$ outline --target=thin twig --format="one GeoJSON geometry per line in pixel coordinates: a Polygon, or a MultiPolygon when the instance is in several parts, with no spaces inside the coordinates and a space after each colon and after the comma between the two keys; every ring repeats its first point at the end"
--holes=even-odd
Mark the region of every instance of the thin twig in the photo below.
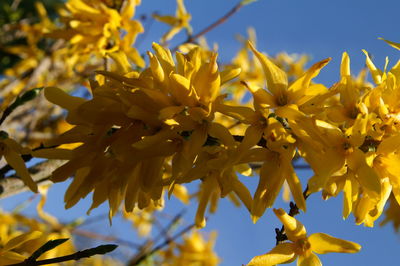
{"type": "Polygon", "coordinates": [[[136,249],[140,249],[141,245],[130,241],[115,237],[116,236],[108,236],[89,231],[77,228],[73,228],[72,230],[71,228],[71,233],[88,238],[93,239],[101,240],[107,242],[113,242],[117,244],[135,248],[136,249]]]}
{"type": "MultiPolygon", "coordinates": [[[[189,36],[184,43],[191,43],[193,42],[200,37],[204,35],[223,23],[228,20],[228,18],[235,14],[237,12],[244,6],[241,0],[238,4],[237,4],[230,10],[224,15],[214,22],[208,26],[206,27],[198,33],[193,35],[189,36]]],[[[178,49],[179,45],[172,50],[175,51],[178,49]]]]}
{"type": "Polygon", "coordinates": [[[76,252],[76,253],[64,256],[36,261],[37,260],[29,260],[29,258],[23,262],[9,265],[7,266],[31,266],[44,265],[58,263],[73,260],[81,260],[79,259],[90,257],[99,254],[104,254],[112,251],[118,246],[116,245],[101,245],[101,246],[76,252]]]}
{"type": "MultiPolygon", "coordinates": [[[[50,161],[46,161],[36,164],[38,165],[33,166],[28,169],[30,173],[32,178],[38,185],[42,185],[50,182],[49,179],[53,170],[58,167],[62,165],[65,161],[57,160],[52,160],[50,161]]],[[[11,176],[9,177],[0,179],[0,199],[14,195],[22,192],[28,190],[28,188],[20,178],[16,176],[11,176]]]]}
{"type": "Polygon", "coordinates": [[[167,239],[163,242],[155,247],[151,250],[147,252],[137,254],[140,256],[135,257],[131,260],[129,261],[128,265],[131,266],[139,265],[140,263],[141,262],[151,255],[167,246],[181,236],[195,227],[195,224],[192,224],[186,227],[170,239],[167,239]]]}

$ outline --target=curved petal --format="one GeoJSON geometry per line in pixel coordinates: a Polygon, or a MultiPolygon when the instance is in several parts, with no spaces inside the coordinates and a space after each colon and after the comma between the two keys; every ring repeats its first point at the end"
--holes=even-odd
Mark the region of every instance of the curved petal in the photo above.
{"type": "Polygon", "coordinates": [[[271,251],[265,254],[253,257],[249,263],[248,262],[247,266],[266,266],[279,264],[286,263],[293,259],[296,255],[294,251],[294,244],[292,243],[282,243],[273,248],[271,251]]]}
{"type": "Polygon", "coordinates": [[[38,231],[33,231],[31,232],[22,234],[15,237],[11,239],[4,245],[3,250],[9,251],[23,244],[28,241],[39,238],[42,234],[42,232],[38,231]]]}
{"type": "Polygon", "coordinates": [[[252,43],[249,41],[248,43],[250,48],[261,64],[262,65],[267,82],[268,90],[275,96],[281,96],[282,92],[287,90],[288,85],[288,81],[286,73],[277,66],[263,54],[256,50],[252,43]]]}
{"type": "Polygon", "coordinates": [[[349,253],[355,253],[360,251],[361,247],[359,244],[330,236],[330,235],[322,233],[317,233],[310,235],[308,239],[311,245],[312,251],[319,254],[323,254],[332,252],[349,253]]]}
{"type": "Polygon", "coordinates": [[[316,254],[311,253],[310,255],[306,256],[300,256],[297,262],[297,266],[322,266],[322,264],[318,257],[318,256],[314,255],[316,254]]]}
{"type": "Polygon", "coordinates": [[[21,156],[12,150],[8,149],[7,150],[4,154],[5,159],[10,166],[15,170],[17,174],[30,189],[31,190],[36,193],[38,192],[38,188],[36,183],[33,180],[25,165],[25,163],[21,156]]]}
{"type": "Polygon", "coordinates": [[[289,239],[289,240],[294,241],[301,239],[306,238],[306,230],[303,224],[297,220],[293,217],[289,216],[284,210],[280,208],[281,209],[274,209],[275,214],[283,224],[285,228],[285,231],[289,239]]]}

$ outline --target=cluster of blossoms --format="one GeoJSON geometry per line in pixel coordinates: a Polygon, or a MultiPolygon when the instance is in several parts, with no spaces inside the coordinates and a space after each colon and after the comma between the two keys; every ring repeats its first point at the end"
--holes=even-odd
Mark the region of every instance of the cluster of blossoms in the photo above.
{"type": "Polygon", "coordinates": [[[389,71],[379,71],[367,55],[367,64],[377,86],[371,86],[363,80],[355,80],[350,73],[350,60],[347,54],[343,54],[341,69],[341,80],[330,89],[310,82],[327,63],[329,59],[316,63],[299,78],[289,85],[287,75],[266,56],[248,44],[264,71],[267,85],[266,89],[241,81],[253,95],[254,107],[235,104],[224,90],[229,87],[229,82],[240,74],[240,68],[226,67],[221,70],[217,63],[217,54],[197,47],[184,54],[177,51],[175,63],[169,50],[157,44],[152,45],[155,53],[148,52],[150,66],[141,72],[133,71],[124,74],[115,72],[97,71],[106,78],[103,84],[92,82],[92,100],[70,96],[54,86],[46,88],[45,95],[48,100],[68,110],[67,121],[75,127],[46,144],[51,146],[69,143],[81,143],[75,150],[55,148],[33,152],[34,156],[70,160],[53,173],[52,181],[61,182],[74,174],[74,179],[65,197],[67,207],[74,205],[79,199],[94,191],[92,209],[106,200],[110,201],[111,214],[115,214],[124,199],[126,211],[132,211],[135,206],[145,207],[151,202],[160,200],[164,186],[172,193],[175,185],[201,180],[196,225],[205,226],[204,214],[207,205],[215,195],[223,197],[233,192],[247,208],[255,221],[273,204],[285,180],[298,207],[305,211],[306,207],[302,186],[291,163],[297,154],[309,163],[314,172],[307,185],[307,194],[322,190],[325,198],[344,192],[343,218],[353,212],[356,222],[371,226],[380,215],[391,192],[399,199],[397,170],[399,137],[398,128],[398,64],[389,71]],[[248,172],[255,163],[261,164],[259,184],[253,197],[237,175],[248,172]],[[226,126],[226,120],[234,122],[226,126]]]}
{"type": "MultiPolygon", "coordinates": [[[[164,193],[173,194],[184,202],[190,201],[185,185],[197,181],[200,185],[197,193],[198,205],[195,220],[196,227],[205,227],[207,206],[213,213],[220,198],[227,196],[235,202],[243,204],[255,222],[270,208],[283,188],[292,196],[297,208],[306,212],[306,196],[321,191],[324,200],[344,192],[343,217],[347,218],[352,212],[357,223],[372,227],[383,211],[388,199],[391,207],[387,211],[387,219],[394,221],[400,201],[400,61],[388,71],[387,63],[382,71],[376,67],[365,50],[366,64],[374,83],[366,82],[366,69],[356,78],[351,75],[349,54],[343,52],[339,81],[330,87],[312,81],[329,62],[329,58],[313,64],[308,70],[303,70],[308,57],[294,58],[283,53],[273,59],[256,49],[254,32],[249,31],[249,40],[242,40],[243,46],[231,64],[220,64],[217,53],[202,45],[188,44],[181,45],[174,54],[165,46],[153,42],[153,52],[147,52],[147,64],[133,45],[138,34],[144,31],[140,22],[132,19],[139,0],[126,0],[122,6],[116,1],[69,0],[59,14],[64,25],[61,29],[47,19],[45,10],[38,4],[41,22],[28,31],[29,47],[26,58],[9,75],[20,76],[28,69],[38,68],[40,63],[33,55],[39,39],[33,33],[65,42],[60,48],[55,50],[52,60],[65,61],[67,72],[59,75],[65,80],[76,72],[81,73],[100,66],[98,59],[105,59],[104,70],[96,70],[96,76],[89,81],[91,99],[73,96],[58,87],[57,83],[35,82],[47,85],[43,93],[47,100],[67,111],[66,126],[61,134],[44,142],[40,149],[30,150],[21,147],[9,137],[0,140],[2,155],[33,192],[37,189],[19,155],[26,154],[39,158],[66,160],[65,164],[55,170],[50,178],[54,182],[62,182],[72,177],[72,181],[65,194],[65,207],[70,208],[93,191],[92,210],[108,200],[110,220],[122,207],[126,217],[142,228],[140,232],[147,234],[151,227],[150,216],[153,211],[163,206],[164,193]],[[305,159],[313,172],[306,185],[301,183],[292,164],[299,158],[305,159]],[[254,174],[260,176],[256,190],[252,193],[242,180],[254,174]],[[133,211],[141,214],[129,216],[133,211]]],[[[286,234],[291,243],[281,243],[269,253],[253,259],[249,265],[271,265],[293,261],[298,257],[301,265],[320,265],[319,259],[312,253],[341,252],[356,252],[361,248],[356,244],[319,233],[307,237],[304,226],[281,210],[273,210],[284,225],[286,234]]],[[[181,0],[177,0],[177,11],[175,16],[154,15],[155,19],[170,25],[171,29],[161,38],[163,45],[183,28],[191,35],[190,16],[181,0]]],[[[218,260],[209,246],[201,247],[201,253],[207,253],[210,265],[218,264],[218,260]]],[[[16,94],[29,84],[28,80],[15,88],[16,94]]],[[[192,250],[200,249],[188,239],[182,247],[193,246],[192,250]]],[[[199,235],[193,234],[194,242],[199,243],[203,241],[199,235]]],[[[27,234],[21,238],[30,240],[38,236],[27,234]]],[[[399,50],[400,44],[387,42],[399,50]]]]}

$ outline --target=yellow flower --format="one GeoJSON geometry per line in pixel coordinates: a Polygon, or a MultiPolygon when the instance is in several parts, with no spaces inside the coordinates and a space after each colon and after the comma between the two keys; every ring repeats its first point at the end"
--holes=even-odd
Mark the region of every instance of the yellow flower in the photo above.
{"type": "Polygon", "coordinates": [[[122,70],[126,70],[129,60],[142,68],[145,64],[136,48],[132,47],[136,39],[137,35],[143,32],[143,26],[137,21],[132,19],[136,6],[141,2],[136,0],[126,0],[121,10],[117,10],[109,7],[102,1],[98,0],[93,1],[83,0],[69,0],[65,5],[66,9],[62,9],[60,14],[63,20],[66,24],[66,28],[57,29],[48,34],[48,36],[57,39],[68,39],[71,46],[70,54],[76,54],[80,55],[93,54],[99,57],[110,56],[122,70]],[[125,34],[123,39],[120,38],[125,30],[125,34]]]}
{"type": "Polygon", "coordinates": [[[189,235],[185,236],[182,244],[171,245],[171,249],[166,252],[161,253],[162,259],[162,264],[160,265],[167,266],[171,265],[178,266],[194,265],[211,266],[217,266],[220,260],[217,255],[213,250],[214,245],[216,236],[214,231],[207,242],[197,230],[189,235]]]}
{"type": "Polygon", "coordinates": [[[297,265],[306,266],[318,266],[322,265],[318,257],[313,253],[324,254],[333,252],[348,253],[357,253],[361,248],[360,244],[336,238],[324,233],[315,233],[307,237],[305,226],[297,220],[289,215],[282,209],[274,209],[275,214],[284,225],[286,235],[289,241],[279,244],[266,254],[254,257],[247,265],[250,266],[269,266],[291,262],[298,258],[297,265]]]}
{"type": "Polygon", "coordinates": [[[171,28],[168,32],[164,34],[161,40],[162,43],[169,41],[171,39],[183,29],[187,30],[188,34],[191,34],[192,30],[192,29],[189,23],[191,19],[191,15],[187,12],[183,2],[183,0],[177,0],[177,6],[176,15],[174,16],[165,16],[153,15],[155,19],[156,19],[171,26],[171,28]]]}
{"type": "Polygon", "coordinates": [[[315,86],[311,85],[311,80],[318,75],[320,71],[331,59],[329,58],[321,61],[315,64],[298,79],[289,86],[288,78],[286,73],[272,62],[269,58],[255,49],[253,45],[249,42],[250,49],[251,49],[260,62],[264,71],[268,91],[260,88],[254,88],[250,86],[248,87],[254,98],[254,104],[263,108],[277,108],[291,104],[295,104],[300,107],[305,104],[318,95],[326,92],[326,88],[319,86],[315,86]]]}

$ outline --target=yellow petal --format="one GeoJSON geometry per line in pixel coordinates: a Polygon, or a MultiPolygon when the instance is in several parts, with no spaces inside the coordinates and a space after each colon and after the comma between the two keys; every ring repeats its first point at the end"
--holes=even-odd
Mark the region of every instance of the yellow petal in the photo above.
{"type": "Polygon", "coordinates": [[[171,84],[170,85],[170,92],[172,95],[180,104],[188,106],[195,106],[199,97],[198,97],[196,92],[192,87],[189,80],[186,78],[178,74],[171,74],[170,77],[171,84]]]}
{"type": "Polygon", "coordinates": [[[214,176],[209,176],[203,181],[202,188],[200,194],[198,206],[195,218],[195,223],[198,228],[202,228],[206,226],[205,214],[206,208],[211,197],[212,193],[218,185],[218,184],[214,176]]]}
{"type": "Polygon", "coordinates": [[[369,56],[368,52],[366,50],[362,50],[366,56],[366,64],[368,68],[371,73],[371,75],[374,81],[374,83],[378,85],[382,83],[382,72],[378,69],[376,67],[373,63],[369,56]]]}
{"type": "Polygon", "coordinates": [[[241,72],[241,68],[230,68],[225,70],[220,73],[221,81],[221,85],[222,85],[227,82],[239,76],[241,72]]]}
{"type": "Polygon", "coordinates": [[[305,238],[306,236],[306,230],[303,224],[297,220],[293,217],[289,216],[284,210],[280,208],[281,209],[274,209],[275,214],[283,224],[285,228],[285,231],[287,235],[289,240],[294,241],[301,238],[305,238]]]}
{"type": "Polygon", "coordinates": [[[201,100],[205,103],[213,102],[217,97],[220,91],[220,77],[218,69],[217,58],[217,54],[215,53],[210,57],[210,62],[202,65],[194,77],[192,83],[194,87],[196,92],[201,100]]]}
{"type": "Polygon", "coordinates": [[[294,251],[294,244],[292,243],[281,243],[275,247],[269,252],[265,254],[257,256],[251,259],[251,261],[246,265],[249,266],[271,266],[288,262],[293,259],[296,255],[294,251]]]}
{"type": "Polygon", "coordinates": [[[383,40],[391,46],[399,50],[400,50],[400,43],[392,42],[393,41],[386,40],[382,38],[378,38],[378,39],[383,40]]]}
{"type": "Polygon", "coordinates": [[[361,247],[359,244],[349,241],[333,237],[327,234],[321,233],[316,233],[309,236],[308,241],[310,242],[312,251],[313,251],[319,254],[324,254],[332,252],[349,253],[355,253],[360,251],[361,247]]]}
{"type": "Polygon", "coordinates": [[[282,163],[281,167],[285,168],[284,169],[284,175],[289,186],[293,197],[296,204],[299,208],[305,212],[306,210],[306,204],[305,199],[303,195],[302,188],[300,181],[295,172],[292,165],[291,166],[291,162],[287,162],[289,163],[282,163]]]}
{"type": "Polygon", "coordinates": [[[4,245],[3,250],[11,250],[23,244],[28,241],[39,238],[42,234],[42,232],[37,231],[33,231],[31,232],[22,234],[15,237],[11,239],[4,245]]]}
{"type": "Polygon", "coordinates": [[[398,135],[393,135],[389,137],[384,139],[379,145],[377,151],[378,154],[387,154],[391,153],[400,149],[400,134],[396,134],[398,135]]]}
{"type": "Polygon", "coordinates": [[[158,82],[163,83],[164,83],[165,78],[165,74],[161,66],[161,65],[155,56],[149,51],[147,53],[149,57],[150,65],[151,70],[153,75],[158,82]]]}
{"type": "Polygon", "coordinates": [[[249,46],[252,51],[262,65],[267,82],[268,90],[275,96],[280,96],[282,92],[287,89],[288,85],[288,81],[286,73],[274,64],[268,57],[256,50],[252,43],[248,41],[249,46]]]}
{"type": "Polygon", "coordinates": [[[352,210],[353,207],[352,192],[353,194],[351,180],[347,179],[346,178],[345,184],[343,190],[343,209],[342,216],[343,214],[343,219],[345,219],[348,217],[352,210]]]}
{"type": "Polygon", "coordinates": [[[211,124],[208,131],[209,135],[213,137],[218,139],[223,144],[227,146],[228,147],[232,147],[235,145],[235,141],[233,137],[230,133],[228,129],[222,125],[218,123],[211,123],[211,124]]]}
{"type": "Polygon", "coordinates": [[[307,94],[307,90],[309,87],[312,79],[318,75],[321,69],[327,65],[330,62],[331,58],[328,58],[316,63],[309,68],[303,75],[302,77],[301,77],[292,84],[288,89],[292,94],[290,101],[296,101],[302,97],[306,94],[307,94]]]}
{"type": "Polygon", "coordinates": [[[251,209],[251,214],[253,222],[254,223],[262,216],[265,211],[265,209],[272,206],[281,189],[282,186],[285,179],[282,175],[282,168],[278,166],[280,163],[278,154],[274,153],[271,153],[262,166],[260,170],[259,181],[254,197],[251,209]]]}
{"type": "Polygon", "coordinates": [[[76,108],[86,101],[85,99],[78,97],[76,97],[72,96],[60,89],[55,87],[46,87],[44,90],[44,94],[47,100],[61,107],[70,111],[71,110],[76,108]]]}
{"type": "Polygon", "coordinates": [[[237,179],[236,178],[233,182],[232,187],[233,185],[233,190],[243,203],[249,211],[251,209],[252,203],[252,198],[250,193],[246,186],[241,182],[237,179]]]}
{"type": "Polygon", "coordinates": [[[322,266],[322,264],[317,255],[311,253],[307,256],[299,256],[297,263],[297,266],[322,266]]]}
{"type": "Polygon", "coordinates": [[[341,77],[351,76],[350,65],[350,59],[347,53],[348,52],[343,52],[342,56],[342,60],[340,70],[341,77]]]}
{"type": "Polygon", "coordinates": [[[379,199],[381,192],[381,188],[380,179],[375,170],[366,164],[362,165],[357,171],[357,177],[361,185],[366,189],[366,193],[369,194],[371,198],[377,198],[379,199]]]}
{"type": "Polygon", "coordinates": [[[108,53],[108,57],[109,56],[113,59],[116,64],[118,72],[126,73],[130,71],[131,67],[131,64],[129,63],[127,55],[123,52],[119,50],[111,53],[108,53]]]}
{"type": "Polygon", "coordinates": [[[154,50],[158,60],[161,65],[163,69],[165,74],[168,76],[173,71],[175,66],[173,58],[171,53],[169,49],[165,48],[160,45],[156,43],[153,43],[152,46],[153,50],[154,50]]]}
{"type": "Polygon", "coordinates": [[[25,163],[18,153],[16,153],[12,150],[7,149],[7,150],[4,154],[5,159],[10,166],[15,170],[17,175],[23,180],[24,184],[28,186],[32,191],[36,193],[38,192],[38,188],[36,183],[34,182],[25,165],[25,163]]]}
{"type": "Polygon", "coordinates": [[[7,252],[2,252],[0,255],[0,260],[1,264],[0,265],[6,265],[22,262],[26,259],[26,257],[15,252],[11,251],[5,251],[7,252]]]}

